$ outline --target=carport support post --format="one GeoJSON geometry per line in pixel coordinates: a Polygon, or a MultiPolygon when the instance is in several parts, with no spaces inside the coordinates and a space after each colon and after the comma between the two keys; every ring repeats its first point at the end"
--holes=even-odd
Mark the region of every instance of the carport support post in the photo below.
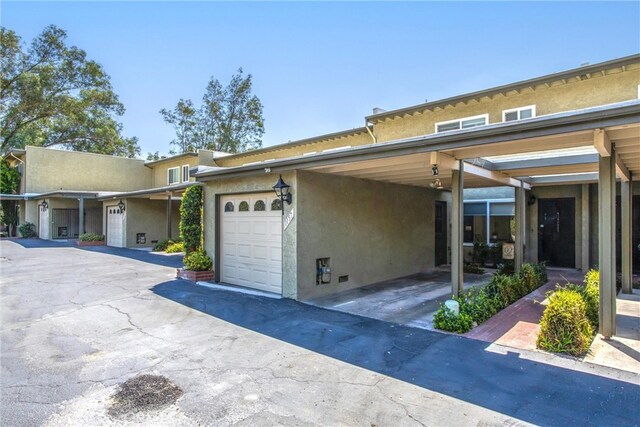
{"type": "Polygon", "coordinates": [[[451,272],[452,294],[458,296],[463,290],[464,283],[463,280],[463,267],[464,263],[463,246],[463,199],[464,177],[464,162],[458,159],[457,163],[458,169],[452,170],[452,240],[451,247],[452,251],[451,272]]]}
{"type": "Polygon", "coordinates": [[[632,221],[631,216],[633,199],[632,198],[632,181],[621,180],[621,251],[622,285],[621,291],[628,294],[632,293],[632,257],[633,253],[631,240],[632,232],[632,221]]]}
{"type": "Polygon", "coordinates": [[[84,196],[80,194],[79,199],[79,222],[78,233],[79,235],[84,234],[84,196]]]}
{"type": "Polygon", "coordinates": [[[525,196],[524,183],[521,183],[521,185],[515,189],[515,267],[515,271],[518,272],[521,268],[524,261],[524,240],[525,232],[524,234],[525,222],[525,196]]]}
{"type": "Polygon", "coordinates": [[[599,255],[600,277],[600,301],[599,314],[600,332],[606,339],[614,336],[616,332],[616,291],[615,228],[615,203],[616,187],[615,164],[615,152],[613,146],[608,157],[599,156],[598,198],[599,210],[599,255]]]}
{"type": "Polygon", "coordinates": [[[172,237],[172,192],[168,191],[167,194],[167,239],[171,239],[172,237]]]}

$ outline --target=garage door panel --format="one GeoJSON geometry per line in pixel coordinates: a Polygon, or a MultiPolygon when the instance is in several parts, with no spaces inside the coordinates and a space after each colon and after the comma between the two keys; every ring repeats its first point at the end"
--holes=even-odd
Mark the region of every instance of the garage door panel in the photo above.
{"type": "Polygon", "coordinates": [[[120,210],[118,206],[106,206],[107,216],[107,246],[122,247],[124,246],[124,212],[120,210]]]}
{"type": "Polygon", "coordinates": [[[223,196],[221,206],[221,267],[221,281],[267,291],[281,293],[282,289],[282,231],[282,211],[270,211],[273,196],[259,195],[223,196]],[[238,211],[239,206],[246,201],[249,207],[249,211],[238,211]],[[233,204],[235,210],[225,212],[224,207],[230,207],[229,202],[233,204]]]}

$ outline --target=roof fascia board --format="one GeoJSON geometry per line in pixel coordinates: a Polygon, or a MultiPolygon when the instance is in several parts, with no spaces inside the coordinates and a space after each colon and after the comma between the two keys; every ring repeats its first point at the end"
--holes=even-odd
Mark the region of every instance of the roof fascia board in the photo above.
{"type": "Polygon", "coordinates": [[[577,75],[592,74],[604,70],[614,68],[619,68],[640,61],[640,54],[632,55],[592,65],[571,69],[538,77],[469,93],[425,103],[366,116],[366,120],[373,122],[382,119],[416,112],[480,97],[488,96],[508,91],[516,90],[573,77],[577,75]]]}
{"type": "Polygon", "coordinates": [[[574,155],[545,158],[522,160],[518,160],[495,163],[493,165],[493,170],[501,171],[506,170],[513,170],[535,168],[541,167],[560,166],[585,164],[598,163],[598,154],[583,154],[581,155],[574,155]]]}
{"type": "Polygon", "coordinates": [[[549,185],[561,184],[578,183],[589,183],[598,181],[598,173],[590,173],[586,174],[581,174],[556,176],[540,177],[533,177],[528,179],[528,181],[532,186],[549,185]]]}
{"type": "Polygon", "coordinates": [[[522,123],[512,122],[447,134],[433,134],[382,143],[365,145],[334,153],[322,153],[315,155],[278,160],[259,164],[236,167],[212,171],[205,170],[194,175],[198,181],[206,181],[221,176],[229,177],[241,176],[250,171],[263,171],[268,168],[271,172],[278,171],[282,172],[312,166],[321,166],[428,152],[450,150],[501,142],[589,130],[601,127],[620,126],[640,122],[640,102],[634,101],[603,110],[596,109],[574,115],[566,115],[541,117],[522,123]]]}
{"type": "Polygon", "coordinates": [[[188,182],[190,183],[181,184],[177,186],[168,186],[149,189],[137,190],[126,192],[113,193],[111,194],[97,197],[98,200],[106,200],[116,198],[125,197],[129,197],[144,196],[148,195],[164,193],[174,191],[179,191],[183,190],[192,186],[198,186],[203,184],[196,182],[188,182]]]}

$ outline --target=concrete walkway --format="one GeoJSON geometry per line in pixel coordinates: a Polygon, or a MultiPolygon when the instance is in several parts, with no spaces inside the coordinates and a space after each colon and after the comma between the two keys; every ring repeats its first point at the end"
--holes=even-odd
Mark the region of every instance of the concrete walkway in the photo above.
{"type": "MultiPolygon", "coordinates": [[[[324,297],[303,301],[308,304],[338,311],[386,321],[398,324],[433,330],[433,315],[444,301],[451,298],[451,271],[446,268],[439,268],[427,273],[420,273],[341,292],[324,297]]],[[[473,274],[465,274],[465,288],[484,285],[490,282],[492,271],[481,275],[473,274]]]]}

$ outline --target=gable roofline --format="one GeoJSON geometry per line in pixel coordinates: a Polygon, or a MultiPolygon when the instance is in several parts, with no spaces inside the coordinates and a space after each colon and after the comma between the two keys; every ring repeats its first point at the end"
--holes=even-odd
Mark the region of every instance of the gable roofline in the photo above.
{"type": "Polygon", "coordinates": [[[327,140],[331,140],[354,135],[358,135],[367,132],[366,127],[360,127],[336,132],[308,138],[270,146],[244,152],[232,154],[224,157],[225,160],[244,157],[273,151],[277,151],[300,146],[307,145],[327,140]]]}
{"type": "Polygon", "coordinates": [[[175,160],[182,158],[191,157],[197,157],[199,153],[195,152],[186,152],[188,153],[183,153],[172,156],[167,157],[156,160],[150,161],[145,161],[145,166],[154,166],[158,164],[175,160]]]}
{"type": "Polygon", "coordinates": [[[381,120],[424,111],[477,98],[494,95],[501,93],[533,87],[543,84],[565,79],[573,78],[577,76],[588,76],[595,73],[602,72],[608,69],[619,68],[625,67],[631,64],[640,62],[640,53],[590,65],[583,66],[534,78],[469,93],[447,98],[383,112],[366,116],[366,120],[373,123],[381,120]]]}

